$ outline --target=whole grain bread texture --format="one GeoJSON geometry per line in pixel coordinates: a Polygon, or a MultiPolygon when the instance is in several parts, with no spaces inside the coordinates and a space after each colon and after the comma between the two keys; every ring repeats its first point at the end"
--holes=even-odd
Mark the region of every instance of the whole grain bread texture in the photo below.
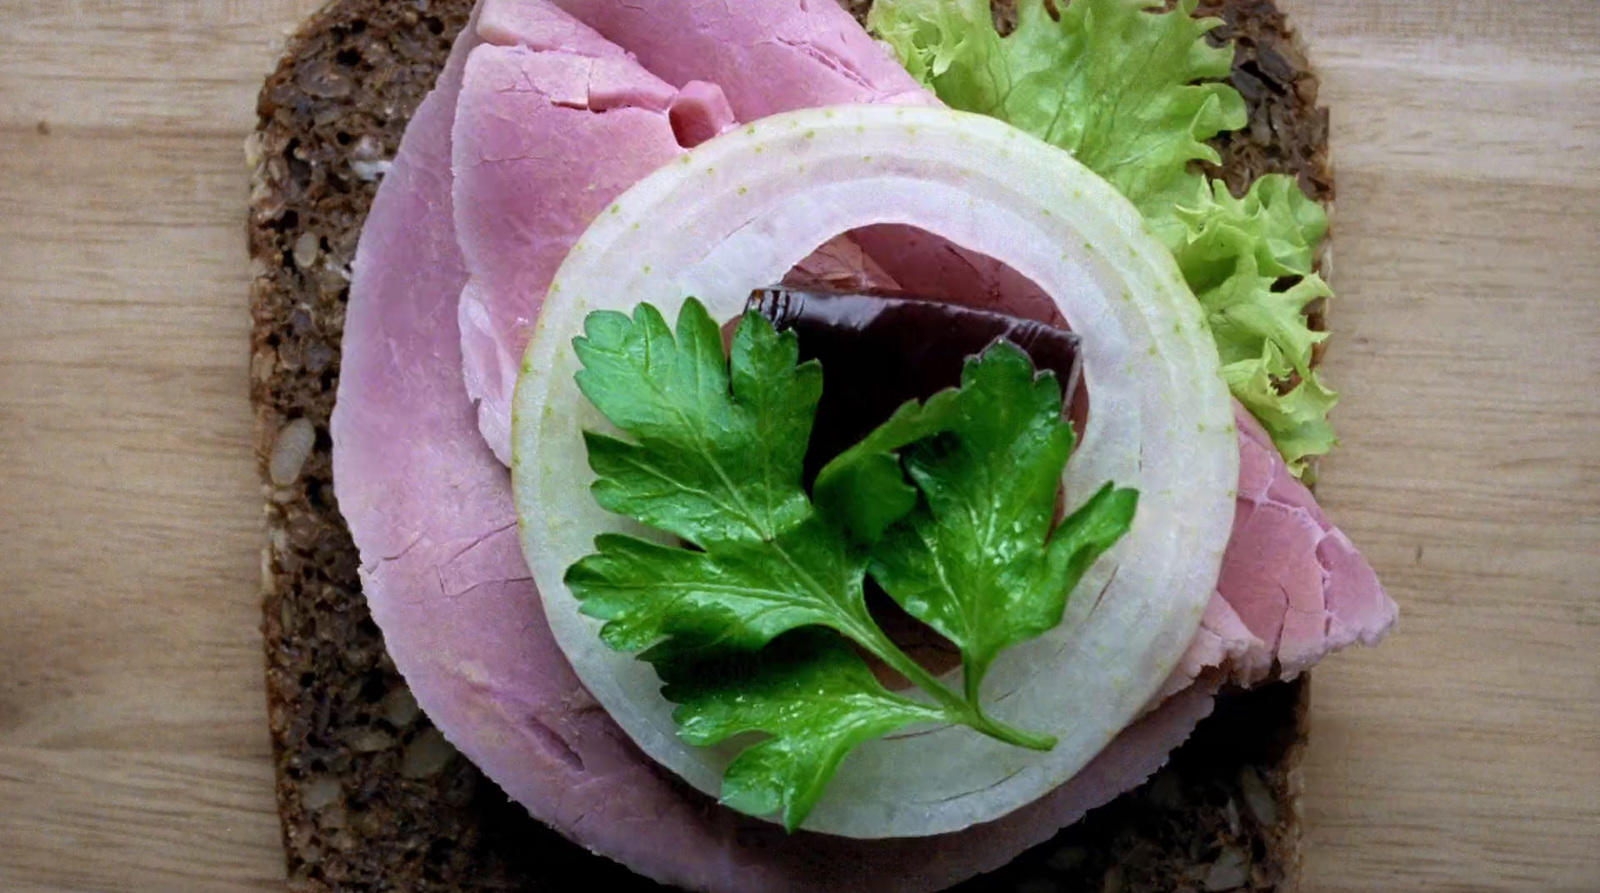
{"type": "MultiPolygon", "coordinates": [[[[360,591],[357,553],[333,497],[328,421],[334,402],[351,265],[366,212],[412,112],[431,89],[472,0],[335,0],[303,24],[259,95],[259,125],[246,147],[253,175],[248,234],[253,265],[251,377],[268,532],[262,567],[267,693],[289,890],[299,893],[334,891],[640,891],[664,889],[567,841],[535,821],[450,746],[419,709],[390,660],[360,591]]],[[[1299,871],[1298,764],[1305,736],[1309,685],[1306,680],[1224,695],[1216,711],[1155,777],[1005,867],[957,887],[966,893],[1149,893],[1293,890],[1299,871]]],[[[1214,35],[1237,43],[1233,82],[1250,105],[1250,127],[1215,140],[1224,162],[1213,171],[1238,192],[1263,172],[1293,173],[1313,197],[1331,202],[1334,188],[1327,157],[1327,111],[1317,106],[1317,80],[1280,12],[1267,0],[1202,0],[1200,11],[1227,21],[1214,35]]],[[[840,0],[860,16],[869,2],[840,0]]],[[[1010,13],[1004,0],[996,8],[1003,26],[1010,13]]]]}

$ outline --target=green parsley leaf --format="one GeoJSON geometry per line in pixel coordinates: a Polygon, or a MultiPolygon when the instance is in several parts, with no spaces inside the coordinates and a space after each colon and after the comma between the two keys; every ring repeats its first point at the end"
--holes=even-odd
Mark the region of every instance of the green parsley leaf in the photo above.
{"type": "Polygon", "coordinates": [[[699,552],[611,534],[597,539],[597,552],[569,568],[566,580],[587,615],[605,620],[602,639],[617,650],[651,649],[644,656],[652,662],[718,647],[756,649],[783,632],[805,625],[830,626],[850,636],[872,626],[862,589],[863,561],[817,516],[801,485],[803,457],[821,390],[822,369],[814,362],[797,366],[798,346],[793,334],[779,335],[760,314],[748,314],[735,335],[730,365],[718,327],[698,301],[690,299],[679,314],[676,339],[655,307],[642,303],[631,318],[615,312],[592,313],[574,346],[584,366],[577,379],[584,394],[615,424],[638,442],[587,432],[590,462],[599,477],[592,491],[602,507],[677,536],[701,548],[699,552]]]}
{"type": "MultiPolygon", "coordinates": [[[[865,606],[864,581],[869,559],[896,585],[913,586],[920,564],[895,565],[891,541],[926,530],[931,543],[907,545],[964,571],[963,588],[925,594],[923,618],[941,629],[959,627],[970,674],[977,680],[1000,649],[1059,624],[1067,591],[1091,561],[1127,527],[1101,508],[1088,521],[1075,516],[1046,544],[1058,482],[1073,441],[1053,374],[1038,378],[1022,351],[1002,342],[966,368],[963,386],[904,409],[833,467],[829,515],[818,511],[801,486],[804,453],[820,393],[821,369],[814,363],[797,365],[798,343],[757,314],[746,314],[725,359],[718,328],[698,301],[686,301],[673,333],[656,309],[642,304],[634,314],[594,313],[574,345],[584,365],[577,379],[586,396],[630,439],[590,433],[586,436],[600,504],[688,542],[688,548],[613,533],[596,538],[596,551],[568,568],[566,582],[586,615],[605,620],[600,636],[613,649],[638,653],[658,669],[686,741],[709,744],[754,731],[771,737],[742,751],[724,776],[724,801],[759,815],[780,810],[791,830],[801,824],[850,749],[913,722],[959,723],[1008,743],[1047,750],[1055,739],[1011,728],[984,714],[974,681],[964,697],[932,676],[889,639],[865,606]],[[847,640],[913,682],[933,703],[916,703],[883,690],[847,640]],[[975,536],[944,517],[962,497],[970,501],[960,509],[1012,526],[975,536]],[[955,555],[961,549],[991,549],[989,556],[955,555]],[[867,541],[850,539],[846,529],[872,533],[867,541]],[[906,484],[900,451],[917,487],[906,484]],[[890,492],[893,505],[873,504],[890,492]]],[[[1122,491],[1108,498],[1131,516],[1133,504],[1122,491]]]]}
{"type": "Polygon", "coordinates": [[[1062,391],[1053,373],[1036,377],[1026,354],[1008,342],[999,342],[966,366],[949,415],[948,435],[917,443],[905,456],[906,467],[924,497],[922,503],[874,547],[870,573],[909,614],[929,624],[961,649],[967,701],[980,710],[980,682],[1001,650],[1044,633],[1061,623],[1068,594],[1095,559],[1129,530],[1137,504],[1137,492],[1106,487],[1051,533],[1059,484],[1074,443],[1072,427],[1061,417],[1062,391]]]}
{"type": "Polygon", "coordinates": [[[804,630],[784,637],[762,652],[668,670],[665,697],[682,705],[673,713],[683,738],[693,744],[709,746],[746,733],[762,733],[770,737],[743,750],[725,772],[721,799],[731,807],[757,816],[780,812],[787,828],[794,831],[816,804],[844,757],[857,745],[914,724],[949,721],[944,711],[890,693],[878,682],[861,658],[835,635],[804,630]]]}
{"type": "Polygon", "coordinates": [[[1326,336],[1310,330],[1302,310],[1313,300],[1332,296],[1327,284],[1313,274],[1314,255],[1327,231],[1326,213],[1286,176],[1260,177],[1243,199],[1234,199],[1220,181],[1207,183],[1191,162],[1221,160],[1204,141],[1247,124],[1246,104],[1228,83],[1233,47],[1212,47],[1204,36],[1221,22],[1193,17],[1197,0],[1182,0],[1165,13],[1166,0],[1070,0],[1053,19],[1042,0],[1020,0],[1016,30],[1004,38],[995,30],[987,0],[877,0],[868,23],[893,47],[909,71],[953,107],[996,117],[1069,152],[1128,196],[1175,255],[1189,285],[1208,311],[1234,396],[1262,422],[1295,474],[1304,474],[1307,457],[1327,453],[1336,441],[1327,417],[1338,398],[1311,369],[1312,347],[1326,336]]]}
{"type": "Polygon", "coordinates": [[[937,393],[924,403],[907,402],[889,419],[860,442],[831,460],[819,473],[812,490],[817,506],[859,542],[870,544],[880,539],[889,526],[910,512],[918,501],[918,491],[906,481],[897,452],[910,445],[949,430],[961,402],[960,391],[952,389],[937,393]]]}
{"type": "Polygon", "coordinates": [[[604,535],[596,539],[597,552],[569,568],[565,582],[581,602],[584,614],[606,621],[600,636],[611,648],[626,651],[647,649],[641,657],[654,663],[726,649],[757,649],[781,633],[804,626],[826,626],[858,639],[873,625],[863,595],[863,559],[848,552],[843,538],[813,515],[795,528],[764,542],[712,541],[704,552],[672,547],[626,536],[604,535]]]}
{"type": "Polygon", "coordinates": [[[732,346],[732,376],[719,329],[699,301],[689,300],[679,315],[676,340],[656,307],[641,303],[631,320],[621,312],[596,312],[586,320],[586,335],[573,343],[584,368],[576,377],[581,391],[607,418],[637,439],[637,444],[594,433],[586,434],[591,465],[601,478],[592,492],[601,506],[705,547],[710,542],[767,541],[801,524],[812,512],[801,482],[801,465],[822,387],[822,370],[816,362],[797,366],[797,339],[742,325],[732,346]]]}

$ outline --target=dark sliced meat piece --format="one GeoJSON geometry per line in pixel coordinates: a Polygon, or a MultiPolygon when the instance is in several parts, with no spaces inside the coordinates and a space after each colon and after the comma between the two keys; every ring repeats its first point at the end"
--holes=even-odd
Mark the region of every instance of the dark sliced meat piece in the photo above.
{"type": "Polygon", "coordinates": [[[825,383],[806,460],[806,480],[812,480],[823,464],[866,436],[907,401],[924,401],[940,390],[959,386],[964,363],[999,339],[1009,340],[1027,352],[1037,368],[1054,372],[1063,389],[1064,405],[1071,405],[1081,381],[1080,338],[1067,331],[1030,320],[945,303],[904,297],[769,288],[752,294],[750,305],[780,329],[797,333],[801,360],[821,361],[825,383]]]}

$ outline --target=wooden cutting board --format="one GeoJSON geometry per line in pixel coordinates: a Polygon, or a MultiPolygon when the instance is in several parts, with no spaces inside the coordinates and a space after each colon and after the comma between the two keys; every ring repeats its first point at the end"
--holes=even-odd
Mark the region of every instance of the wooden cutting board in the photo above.
{"type": "MultiPolygon", "coordinates": [[[[1345,654],[1316,673],[1313,745],[1305,778],[1309,891],[1600,891],[1600,1],[1304,0],[1289,3],[1324,72],[1339,173],[1335,337],[1328,374],[1347,394],[1337,419],[1345,445],[1324,468],[1324,504],[1365,551],[1403,608],[1400,630],[1382,649],[1345,654]]],[[[283,868],[271,783],[258,624],[260,493],[253,465],[247,375],[244,135],[253,127],[254,95],[284,35],[318,0],[0,0],[0,891],[282,890],[283,868]]]]}

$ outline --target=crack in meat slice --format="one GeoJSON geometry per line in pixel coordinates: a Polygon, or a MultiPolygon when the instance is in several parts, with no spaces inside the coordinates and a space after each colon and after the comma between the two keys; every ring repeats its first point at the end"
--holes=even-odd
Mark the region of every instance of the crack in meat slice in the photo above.
{"type": "Polygon", "coordinates": [[[1368,562],[1359,554],[1347,536],[1330,522],[1308,489],[1290,473],[1267,433],[1243,406],[1235,405],[1235,420],[1240,433],[1241,465],[1237,512],[1218,587],[1253,634],[1270,644],[1282,678],[1293,679],[1330,653],[1357,643],[1376,644],[1394,626],[1399,609],[1385,592],[1368,562]]]}

